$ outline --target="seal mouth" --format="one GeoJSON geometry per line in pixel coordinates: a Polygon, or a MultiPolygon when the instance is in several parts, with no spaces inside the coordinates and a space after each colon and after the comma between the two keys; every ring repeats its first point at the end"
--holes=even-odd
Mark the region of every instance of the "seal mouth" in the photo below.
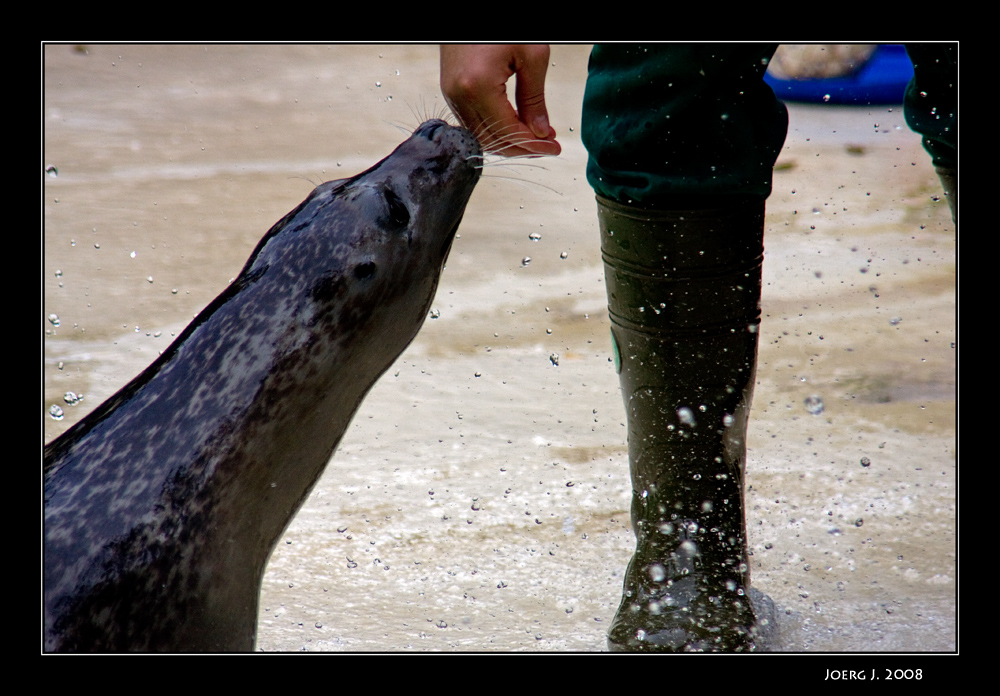
{"type": "Polygon", "coordinates": [[[442,260],[442,265],[446,262],[455,236],[464,216],[464,212],[456,221],[449,232],[445,236],[442,242],[440,253],[442,260]]]}

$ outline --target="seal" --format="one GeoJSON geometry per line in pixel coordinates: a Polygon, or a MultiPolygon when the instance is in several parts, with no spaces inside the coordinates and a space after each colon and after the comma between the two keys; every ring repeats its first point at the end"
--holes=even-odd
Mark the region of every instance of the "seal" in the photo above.
{"type": "Polygon", "coordinates": [[[207,306],[152,365],[44,450],[44,650],[49,651],[246,651],[254,649],[261,580],[271,551],[318,479],[367,392],[417,334],[427,314],[456,230],[481,172],[482,150],[471,132],[436,119],[425,122],[389,156],[356,177],[323,183],[263,237],[237,278],[207,306]]]}

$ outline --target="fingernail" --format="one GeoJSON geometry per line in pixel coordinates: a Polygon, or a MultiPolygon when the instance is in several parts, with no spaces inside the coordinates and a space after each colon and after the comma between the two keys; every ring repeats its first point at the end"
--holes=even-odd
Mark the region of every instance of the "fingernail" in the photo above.
{"type": "Polygon", "coordinates": [[[544,139],[550,134],[550,126],[547,117],[543,115],[538,115],[531,123],[532,131],[536,137],[544,139]]]}

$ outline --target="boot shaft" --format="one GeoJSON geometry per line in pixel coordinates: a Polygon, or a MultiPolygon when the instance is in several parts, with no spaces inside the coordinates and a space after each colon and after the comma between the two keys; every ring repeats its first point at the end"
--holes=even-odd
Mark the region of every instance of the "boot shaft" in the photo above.
{"type": "Polygon", "coordinates": [[[613,344],[629,426],[629,443],[634,490],[649,495],[669,489],[702,488],[724,474],[734,489],[742,491],[745,430],[754,384],[760,307],[764,203],[719,210],[685,211],[658,211],[632,208],[599,198],[599,214],[613,344]],[[650,449],[666,452],[659,456],[646,455],[650,449]]]}

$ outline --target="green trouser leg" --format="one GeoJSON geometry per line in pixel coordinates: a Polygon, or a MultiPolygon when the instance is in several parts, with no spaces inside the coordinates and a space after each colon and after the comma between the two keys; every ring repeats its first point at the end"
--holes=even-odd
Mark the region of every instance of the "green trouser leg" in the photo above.
{"type": "Polygon", "coordinates": [[[628,422],[628,443],[633,494],[630,512],[637,545],[625,575],[622,601],[607,637],[611,650],[753,651],[758,627],[748,594],[750,581],[744,507],[745,435],[755,376],[762,256],[763,202],[723,209],[692,211],[656,211],[630,207],[599,197],[598,202],[612,333],[628,422]]]}
{"type": "Polygon", "coordinates": [[[906,122],[911,129],[922,136],[923,146],[932,158],[932,162],[941,181],[954,223],[957,223],[958,196],[957,191],[957,113],[958,49],[957,44],[934,43],[930,44],[907,44],[906,49],[914,68],[914,76],[907,88],[904,98],[904,111],[906,122]]]}

